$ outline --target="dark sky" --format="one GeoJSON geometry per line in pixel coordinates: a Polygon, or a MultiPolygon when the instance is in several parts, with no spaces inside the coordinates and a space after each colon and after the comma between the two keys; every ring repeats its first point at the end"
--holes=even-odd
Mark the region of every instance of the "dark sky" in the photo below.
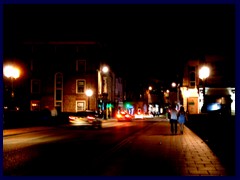
{"type": "Polygon", "coordinates": [[[83,5],[79,4],[71,5],[18,5],[14,5],[4,5],[4,39],[5,47],[12,47],[17,41],[38,40],[42,41],[47,40],[57,41],[66,40],[96,40],[101,42],[107,46],[109,50],[109,58],[117,69],[131,72],[133,70],[139,69],[144,70],[148,69],[148,72],[139,73],[143,76],[149,75],[166,79],[165,70],[173,71],[167,76],[174,76],[185,61],[193,57],[200,57],[207,53],[223,54],[231,57],[235,49],[234,43],[235,37],[235,18],[234,5],[222,5],[218,4],[210,5],[166,5],[157,4],[149,5],[145,4],[125,5],[83,5]]]}

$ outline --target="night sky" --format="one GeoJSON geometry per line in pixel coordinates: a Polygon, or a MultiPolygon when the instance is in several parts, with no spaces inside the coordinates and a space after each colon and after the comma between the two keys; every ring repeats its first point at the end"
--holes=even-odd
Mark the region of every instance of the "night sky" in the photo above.
{"type": "Polygon", "coordinates": [[[181,74],[182,68],[185,62],[190,58],[200,58],[205,54],[218,54],[226,56],[228,60],[234,62],[235,41],[235,16],[234,5],[221,4],[205,5],[178,5],[146,4],[142,5],[138,4],[128,5],[82,5],[84,4],[64,5],[57,4],[51,5],[16,5],[4,5],[4,46],[6,51],[10,51],[18,41],[61,41],[65,40],[70,41],[79,40],[96,40],[104,44],[109,50],[108,58],[112,63],[115,69],[135,78],[136,78],[136,69],[139,73],[139,78],[146,77],[154,77],[162,79],[174,79],[177,74],[181,74]],[[170,72],[166,75],[166,71],[170,72]]]}

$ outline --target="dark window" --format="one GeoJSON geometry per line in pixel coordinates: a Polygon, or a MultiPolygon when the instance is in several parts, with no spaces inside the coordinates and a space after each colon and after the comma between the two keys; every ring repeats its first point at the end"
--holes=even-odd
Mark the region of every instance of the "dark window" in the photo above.
{"type": "Polygon", "coordinates": [[[196,71],[195,73],[196,69],[195,66],[190,66],[188,67],[189,77],[189,86],[191,87],[195,87],[196,85],[196,71]]]}
{"type": "Polygon", "coordinates": [[[62,97],[61,94],[62,91],[60,90],[56,90],[56,99],[57,101],[62,100],[61,97],[62,97]]]}
{"type": "Polygon", "coordinates": [[[191,87],[195,87],[195,74],[196,73],[192,72],[190,74],[190,85],[191,87]]]}
{"type": "Polygon", "coordinates": [[[31,83],[31,93],[40,93],[40,80],[32,80],[31,83]]]}
{"type": "Polygon", "coordinates": [[[56,74],[56,88],[62,88],[62,82],[63,82],[62,78],[62,74],[56,74]]]}
{"type": "Polygon", "coordinates": [[[85,87],[85,80],[77,80],[77,93],[84,93],[85,87]]]}
{"type": "Polygon", "coordinates": [[[80,73],[85,73],[86,71],[86,60],[77,60],[76,63],[76,71],[80,73]]]}

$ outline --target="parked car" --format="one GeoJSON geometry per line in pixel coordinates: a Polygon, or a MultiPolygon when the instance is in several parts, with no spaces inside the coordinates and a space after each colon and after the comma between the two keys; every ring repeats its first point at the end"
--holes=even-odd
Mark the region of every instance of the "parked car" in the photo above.
{"type": "Polygon", "coordinates": [[[117,112],[116,117],[117,121],[132,121],[133,117],[128,113],[126,111],[122,111],[118,113],[117,112]]]}
{"type": "Polygon", "coordinates": [[[82,111],[74,113],[69,114],[68,120],[69,118],[69,124],[70,126],[79,127],[88,127],[97,129],[101,129],[102,127],[102,122],[100,118],[99,118],[97,113],[93,111],[82,111]]]}

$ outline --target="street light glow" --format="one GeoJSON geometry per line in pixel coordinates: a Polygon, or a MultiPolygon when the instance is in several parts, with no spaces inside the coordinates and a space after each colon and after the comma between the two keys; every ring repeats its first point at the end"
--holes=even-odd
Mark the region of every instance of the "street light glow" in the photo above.
{"type": "Polygon", "coordinates": [[[20,70],[17,68],[10,65],[8,65],[4,67],[3,71],[4,75],[8,78],[12,78],[11,79],[12,92],[11,95],[13,99],[15,95],[13,85],[13,80],[18,78],[20,75],[20,70]]]}
{"type": "Polygon", "coordinates": [[[93,91],[91,89],[87,89],[86,91],[86,95],[89,97],[91,97],[93,95],[93,91]]]}
{"type": "Polygon", "coordinates": [[[176,87],[176,83],[174,82],[172,82],[171,86],[174,87],[176,87]]]}
{"type": "Polygon", "coordinates": [[[210,74],[210,70],[209,67],[205,66],[203,66],[199,71],[199,78],[202,79],[203,83],[203,104],[204,106],[205,96],[205,84],[206,78],[208,78],[210,74]]]}
{"type": "Polygon", "coordinates": [[[103,73],[107,73],[109,70],[107,66],[104,66],[102,69],[103,73]]]}
{"type": "Polygon", "coordinates": [[[15,78],[15,79],[19,77],[20,76],[20,72],[19,69],[16,68],[10,65],[6,66],[5,66],[3,70],[4,75],[8,78],[11,77],[11,78],[15,78]]]}
{"type": "Polygon", "coordinates": [[[202,80],[207,78],[207,76],[208,78],[210,74],[210,70],[209,67],[203,66],[199,71],[199,78],[202,79],[202,80]]]}
{"type": "Polygon", "coordinates": [[[87,89],[86,92],[85,92],[88,98],[88,111],[90,108],[90,97],[93,95],[93,91],[91,89],[87,89]]]}

